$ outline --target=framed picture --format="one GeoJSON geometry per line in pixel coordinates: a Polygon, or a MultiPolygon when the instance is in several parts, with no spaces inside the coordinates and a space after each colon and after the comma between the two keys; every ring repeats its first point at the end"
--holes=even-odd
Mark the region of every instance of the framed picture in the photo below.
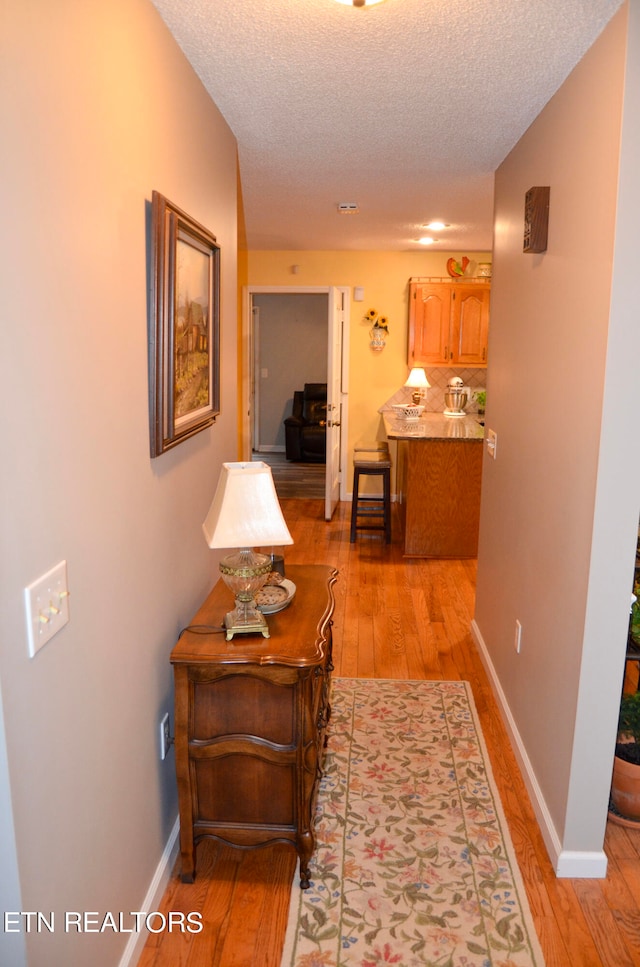
{"type": "Polygon", "coordinates": [[[219,295],[220,279],[220,250],[213,235],[155,190],[152,195],[151,240],[152,276],[150,355],[150,428],[151,456],[156,457],[214,423],[220,411],[219,295]]]}

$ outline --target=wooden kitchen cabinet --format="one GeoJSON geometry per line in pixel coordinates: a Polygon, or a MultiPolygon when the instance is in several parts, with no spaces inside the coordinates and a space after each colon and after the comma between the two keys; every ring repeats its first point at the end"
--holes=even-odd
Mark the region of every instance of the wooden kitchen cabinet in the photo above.
{"type": "Polygon", "coordinates": [[[309,885],[309,862],[315,846],[313,823],[315,798],[322,765],[326,729],[330,714],[331,634],[336,571],[326,566],[287,566],[287,577],[296,585],[296,594],[288,608],[267,617],[271,636],[237,635],[227,642],[221,625],[232,603],[231,591],[220,580],[181,637],[171,653],[175,684],[175,748],[180,818],[180,842],[183,882],[194,882],[197,844],[203,837],[210,837],[239,848],[265,847],[277,843],[291,843],[300,857],[300,882],[303,889],[309,885]]]}
{"type": "Polygon", "coordinates": [[[405,556],[448,559],[477,558],[482,474],[483,447],[481,439],[453,439],[448,440],[434,439],[398,440],[398,487],[405,556]]]}
{"type": "Polygon", "coordinates": [[[412,278],[409,282],[409,323],[408,366],[438,367],[485,367],[487,363],[487,350],[490,298],[490,283],[483,279],[470,279],[463,281],[454,281],[412,278]]]}

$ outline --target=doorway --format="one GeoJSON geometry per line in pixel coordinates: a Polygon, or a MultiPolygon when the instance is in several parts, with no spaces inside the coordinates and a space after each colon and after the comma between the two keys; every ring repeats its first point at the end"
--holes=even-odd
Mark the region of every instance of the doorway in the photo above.
{"type": "Polygon", "coordinates": [[[324,293],[253,293],[252,306],[253,340],[253,366],[252,451],[259,453],[285,453],[284,419],[292,413],[294,390],[302,390],[304,383],[327,383],[328,295],[324,293]]]}
{"type": "Polygon", "coordinates": [[[304,287],[248,286],[243,288],[242,335],[242,459],[250,460],[253,452],[278,454],[284,451],[283,421],[291,409],[294,389],[301,389],[305,382],[328,382],[327,452],[325,496],[325,517],[329,520],[338,500],[346,500],[345,482],[342,470],[346,453],[347,427],[349,289],[341,287],[304,287]]]}

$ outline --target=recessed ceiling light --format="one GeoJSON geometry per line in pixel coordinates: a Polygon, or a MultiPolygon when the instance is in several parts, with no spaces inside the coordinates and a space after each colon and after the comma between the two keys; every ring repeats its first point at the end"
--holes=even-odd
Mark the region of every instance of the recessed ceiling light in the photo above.
{"type": "Polygon", "coordinates": [[[432,221],[425,226],[428,230],[440,231],[450,226],[440,221],[432,221]]]}
{"type": "Polygon", "coordinates": [[[430,236],[426,236],[418,239],[418,242],[423,245],[429,245],[433,244],[438,240],[430,236]]]}
{"type": "Polygon", "coordinates": [[[338,3],[355,7],[360,7],[373,5],[384,1],[382,0],[337,0],[338,3]]]}

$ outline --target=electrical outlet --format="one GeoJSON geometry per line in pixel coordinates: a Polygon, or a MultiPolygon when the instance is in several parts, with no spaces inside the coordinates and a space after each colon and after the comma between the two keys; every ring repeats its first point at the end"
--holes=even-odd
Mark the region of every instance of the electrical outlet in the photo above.
{"type": "Polygon", "coordinates": [[[497,433],[489,428],[486,434],[486,444],[487,452],[488,456],[495,460],[497,451],[497,433]]]}
{"type": "Polygon", "coordinates": [[[166,759],[171,742],[170,733],[170,724],[169,713],[166,711],[160,722],[160,756],[161,760],[166,759]]]}
{"type": "Polygon", "coordinates": [[[521,648],[521,644],[522,626],[519,620],[516,620],[515,629],[514,642],[514,646],[516,653],[520,654],[521,648]]]}
{"type": "Polygon", "coordinates": [[[29,654],[31,658],[69,621],[69,595],[66,566],[66,560],[61,562],[24,589],[29,654]]]}

